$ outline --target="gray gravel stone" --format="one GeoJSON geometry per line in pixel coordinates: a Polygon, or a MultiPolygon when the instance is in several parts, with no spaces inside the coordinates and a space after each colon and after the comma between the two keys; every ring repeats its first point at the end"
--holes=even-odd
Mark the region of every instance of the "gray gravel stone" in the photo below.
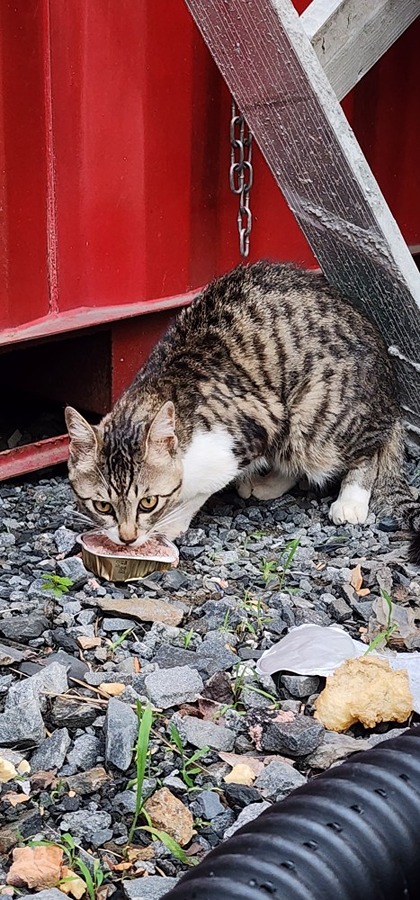
{"type": "Polygon", "coordinates": [[[312,719],[303,715],[297,715],[292,722],[270,722],[264,729],[261,742],[263,749],[270,752],[282,753],[294,757],[305,756],[312,752],[322,743],[324,732],[324,726],[312,719]]]}
{"type": "Polygon", "coordinates": [[[230,837],[242,827],[256,819],[260,814],[270,807],[271,804],[267,801],[263,801],[258,803],[253,803],[243,809],[239,815],[235,823],[226,830],[224,834],[224,840],[230,837]]]}
{"type": "MultiPolygon", "coordinates": [[[[122,885],[125,894],[128,900],[161,900],[168,892],[174,888],[179,879],[173,877],[153,876],[135,879],[128,881],[124,881],[122,885]]],[[[51,898],[51,900],[58,900],[58,898],[51,898]]],[[[49,900],[49,898],[44,899],[49,900]]]]}
{"type": "Polygon", "coordinates": [[[46,617],[35,613],[29,613],[22,616],[14,616],[10,618],[0,619],[0,631],[3,636],[9,639],[24,642],[29,639],[37,638],[45,632],[49,627],[49,623],[46,617]]]}
{"type": "MultiPolygon", "coordinates": [[[[36,892],[36,896],[37,900],[63,900],[63,892],[55,888],[51,888],[36,892]]],[[[19,896],[21,900],[30,900],[34,897],[34,893],[19,896]]]]}
{"type": "Polygon", "coordinates": [[[90,576],[81,559],[77,555],[57,562],[57,568],[61,576],[71,579],[73,583],[73,587],[79,587],[87,582],[90,576]]]}
{"type": "Polygon", "coordinates": [[[122,771],[126,771],[131,763],[136,736],[138,728],[138,723],[136,715],[129,706],[116,698],[111,698],[108,704],[105,723],[105,732],[106,736],[105,755],[106,762],[113,765],[122,771]]]}
{"type": "Polygon", "coordinates": [[[145,692],[153,704],[164,709],[182,704],[186,702],[194,702],[202,691],[204,686],[202,679],[197,671],[187,666],[178,666],[155,672],[145,676],[145,692]]]}
{"type": "Polygon", "coordinates": [[[136,627],[137,623],[133,620],[120,618],[116,617],[115,618],[109,617],[111,618],[103,618],[101,625],[102,630],[107,633],[112,632],[119,633],[123,633],[128,630],[136,627]]]}
{"type": "Polygon", "coordinates": [[[233,749],[235,738],[235,732],[228,728],[222,725],[218,725],[210,721],[201,720],[192,716],[182,716],[174,715],[173,720],[179,730],[182,737],[195,747],[201,749],[207,746],[212,749],[220,751],[229,751],[233,749]]]}
{"type": "Polygon", "coordinates": [[[319,684],[319,678],[316,676],[292,675],[283,675],[281,678],[281,683],[292,696],[296,698],[306,698],[318,690],[319,684]]]}
{"type": "Polygon", "coordinates": [[[287,763],[275,760],[267,765],[263,772],[259,775],[254,783],[254,787],[262,791],[264,797],[271,799],[279,800],[286,796],[296,788],[301,786],[306,783],[305,777],[293,767],[287,763]]]}
{"type": "Polygon", "coordinates": [[[89,841],[96,832],[100,832],[108,829],[112,822],[111,815],[105,811],[98,811],[94,812],[89,810],[88,814],[85,810],[79,810],[74,812],[65,813],[60,822],[60,830],[63,832],[70,832],[73,837],[78,838],[84,838],[89,841]]]}
{"type": "Polygon", "coordinates": [[[75,533],[63,525],[58,528],[54,533],[54,539],[58,552],[61,553],[68,554],[72,552],[77,545],[77,537],[75,533]]]}
{"type": "Polygon", "coordinates": [[[4,713],[0,715],[0,745],[31,744],[38,745],[43,739],[46,734],[41,711],[47,707],[47,694],[62,693],[68,689],[66,669],[57,663],[55,663],[22,682],[17,682],[10,687],[6,700],[4,713]]]}
{"type": "Polygon", "coordinates": [[[194,805],[197,807],[197,814],[203,818],[210,821],[219,815],[224,813],[226,808],[220,801],[219,794],[215,791],[209,791],[207,790],[195,795],[194,805]]]}
{"type": "Polygon", "coordinates": [[[20,709],[16,706],[7,710],[2,714],[0,714],[0,745],[9,746],[32,744],[38,745],[43,739],[45,735],[45,729],[39,702],[37,697],[33,696],[29,699],[28,695],[25,700],[25,705],[20,709]]]}
{"type": "Polygon", "coordinates": [[[60,769],[64,763],[66,755],[71,743],[71,738],[67,729],[63,728],[54,730],[51,736],[45,739],[31,757],[31,768],[32,772],[43,771],[47,771],[55,769],[60,769]]]}
{"type": "Polygon", "coordinates": [[[70,765],[74,766],[78,769],[84,771],[88,769],[93,768],[101,757],[101,741],[96,736],[85,733],[76,738],[72,750],[67,754],[67,758],[70,765]]]}
{"type": "Polygon", "coordinates": [[[369,740],[357,739],[349,735],[325,731],[322,742],[304,761],[312,768],[325,770],[338,761],[343,759],[353,753],[370,748],[369,740]]]}

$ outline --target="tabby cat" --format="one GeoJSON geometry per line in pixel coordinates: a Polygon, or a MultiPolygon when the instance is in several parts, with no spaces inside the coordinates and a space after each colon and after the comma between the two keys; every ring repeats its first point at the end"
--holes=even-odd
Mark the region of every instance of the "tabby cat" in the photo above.
{"type": "MultiPolygon", "coordinates": [[[[420,529],[420,509],[404,480],[402,428],[391,366],[383,340],[372,323],[329,286],[322,275],[288,265],[262,262],[238,268],[212,282],[178,317],[153,350],[145,366],[98,426],[93,427],[70,406],[65,413],[70,439],[69,477],[75,492],[87,512],[117,542],[139,545],[155,531],[174,539],[188,528],[192,518],[210,496],[234,481],[242,498],[274,499],[289,491],[302,475],[317,487],[338,476],[341,480],[339,496],[331,505],[330,516],[334,523],[366,523],[371,495],[384,509],[391,499],[397,516],[416,532],[420,529]]],[[[420,533],[412,539],[411,558],[420,563],[420,533]]]]}

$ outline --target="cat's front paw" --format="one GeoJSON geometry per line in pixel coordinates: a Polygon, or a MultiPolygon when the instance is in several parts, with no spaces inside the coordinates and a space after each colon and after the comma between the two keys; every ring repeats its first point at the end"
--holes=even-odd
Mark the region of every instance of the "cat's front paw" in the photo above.
{"type": "Polygon", "coordinates": [[[237,492],[240,497],[244,499],[249,499],[252,494],[252,483],[250,479],[245,479],[237,482],[236,486],[237,492]]]}
{"type": "Polygon", "coordinates": [[[329,512],[329,516],[336,525],[339,525],[347,523],[352,524],[365,524],[368,516],[369,508],[369,493],[360,488],[360,496],[348,497],[339,497],[336,501],[332,503],[329,512]]]}

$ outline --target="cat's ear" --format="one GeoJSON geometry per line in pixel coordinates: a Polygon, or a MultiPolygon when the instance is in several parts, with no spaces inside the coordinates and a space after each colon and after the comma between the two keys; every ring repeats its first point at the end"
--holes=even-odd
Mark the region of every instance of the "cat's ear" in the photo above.
{"type": "Polygon", "coordinates": [[[175,431],[175,410],[174,405],[171,401],[167,401],[158,412],[152,422],[149,429],[146,442],[146,456],[150,449],[160,452],[164,449],[168,452],[175,452],[178,442],[175,431]]]}
{"type": "Polygon", "coordinates": [[[65,410],[65,419],[70,439],[70,449],[74,454],[86,456],[94,456],[97,448],[97,440],[94,429],[84,418],[78,411],[68,405],[65,410]]]}

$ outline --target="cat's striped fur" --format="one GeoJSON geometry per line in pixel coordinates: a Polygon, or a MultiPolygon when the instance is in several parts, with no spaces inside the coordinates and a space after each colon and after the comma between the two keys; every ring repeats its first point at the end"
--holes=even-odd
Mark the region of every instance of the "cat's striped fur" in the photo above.
{"type": "MultiPolygon", "coordinates": [[[[375,326],[327,285],[323,276],[286,265],[262,262],[240,267],[213,282],[181,313],[151,354],[147,363],[99,426],[93,428],[73,409],[65,411],[70,437],[69,479],[88,512],[118,540],[141,542],[152,530],[175,536],[187,528],[193,515],[213,492],[236,479],[241,495],[265,498],[280,496],[302,475],[318,486],[338,475],[342,480],[339,498],[331,507],[331,516],[336,523],[366,521],[371,493],[381,508],[393,506],[395,515],[417,532],[420,528],[420,508],[410,493],[403,474],[402,429],[390,358],[375,326]],[[155,510],[142,510],[140,500],[158,497],[155,510]],[[110,505],[108,513],[99,515],[92,502],[110,505]]],[[[420,559],[419,535],[412,545],[412,558],[420,559]]]]}

